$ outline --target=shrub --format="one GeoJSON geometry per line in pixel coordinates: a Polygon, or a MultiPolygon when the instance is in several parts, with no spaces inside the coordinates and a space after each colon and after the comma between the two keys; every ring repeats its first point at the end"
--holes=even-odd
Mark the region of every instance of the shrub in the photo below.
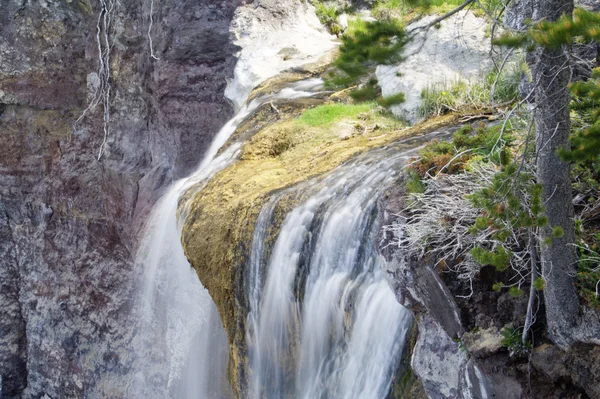
{"type": "Polygon", "coordinates": [[[532,346],[530,341],[523,343],[521,338],[522,336],[522,329],[518,329],[509,327],[505,327],[502,332],[503,339],[502,340],[502,346],[508,349],[511,356],[523,357],[527,357],[531,350],[532,346]]]}
{"type": "Polygon", "coordinates": [[[469,165],[469,161],[475,158],[479,161],[490,161],[497,165],[506,165],[510,162],[511,156],[509,147],[513,140],[511,133],[505,129],[503,133],[500,126],[487,127],[484,123],[476,128],[470,125],[464,126],[454,133],[452,142],[442,142],[435,139],[418,152],[420,158],[412,162],[410,168],[416,172],[419,176],[434,175],[441,172],[451,174],[461,172],[469,165]]]}
{"type": "Polygon", "coordinates": [[[315,10],[316,14],[320,21],[328,30],[331,34],[338,35],[341,33],[341,26],[337,23],[337,18],[340,12],[336,7],[332,6],[328,6],[318,1],[314,1],[315,10]]]}

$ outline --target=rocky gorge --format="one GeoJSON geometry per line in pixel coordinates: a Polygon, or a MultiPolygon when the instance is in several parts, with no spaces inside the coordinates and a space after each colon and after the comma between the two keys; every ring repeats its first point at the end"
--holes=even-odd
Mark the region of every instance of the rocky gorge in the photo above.
{"type": "MultiPolygon", "coordinates": [[[[462,107],[423,117],[424,90],[458,81],[475,88],[495,64],[485,37],[490,22],[481,14],[463,10],[414,42],[408,51],[419,55],[373,69],[382,98],[405,92],[405,102],[388,108],[371,101],[356,101],[349,90],[325,86],[340,42],[322,25],[312,4],[299,0],[209,1],[4,1],[0,6],[0,299],[0,398],[161,398],[238,397],[443,398],[600,397],[596,382],[600,376],[598,343],[584,342],[564,351],[538,331],[539,341],[527,359],[514,357],[502,340],[505,325],[523,325],[525,298],[493,291],[492,284],[502,277],[489,267],[482,268],[470,300],[466,283],[439,269],[436,259],[409,256],[395,247],[398,231],[388,227],[402,223],[408,196],[406,166],[430,140],[449,140],[463,122],[490,117],[494,110],[462,107]]],[[[417,31],[436,16],[418,16],[406,27],[417,31]]],[[[353,5],[371,18],[374,4],[353,5]]]]}

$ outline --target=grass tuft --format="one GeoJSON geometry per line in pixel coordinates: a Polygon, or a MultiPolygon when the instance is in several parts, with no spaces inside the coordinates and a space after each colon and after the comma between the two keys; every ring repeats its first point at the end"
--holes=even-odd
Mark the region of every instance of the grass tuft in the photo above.
{"type": "Polygon", "coordinates": [[[370,111],[375,107],[375,103],[348,104],[337,103],[335,104],[328,104],[309,109],[302,114],[297,120],[301,123],[311,126],[324,126],[345,118],[352,118],[361,113],[370,111]]]}

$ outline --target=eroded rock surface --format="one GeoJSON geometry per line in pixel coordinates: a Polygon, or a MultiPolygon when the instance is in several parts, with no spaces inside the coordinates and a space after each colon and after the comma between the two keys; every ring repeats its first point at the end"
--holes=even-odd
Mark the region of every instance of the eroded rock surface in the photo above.
{"type": "Polygon", "coordinates": [[[235,36],[235,44],[241,48],[235,70],[235,78],[227,89],[227,94],[234,102],[237,107],[241,106],[254,88],[267,79],[272,77],[285,70],[316,62],[324,54],[336,47],[333,36],[329,34],[321,24],[315,14],[314,7],[308,2],[297,0],[282,1],[272,0],[256,0],[250,4],[239,8],[235,14],[231,30],[235,36]]]}
{"type": "Polygon", "coordinates": [[[183,1],[154,2],[154,26],[151,32],[158,61],[151,59],[148,39],[149,1],[114,2],[108,35],[112,48],[110,55],[110,123],[106,146],[100,161],[96,160],[103,137],[102,104],[89,111],[79,124],[74,123],[88,105],[99,82],[96,31],[100,3],[91,1],[27,2],[6,0],[0,8],[0,299],[0,369],[2,398],[27,398],[47,396],[54,398],[97,397],[114,398],[133,397],[126,391],[132,321],[128,310],[135,272],[131,258],[137,244],[136,233],[161,191],[173,178],[186,174],[199,160],[212,137],[233,111],[224,96],[226,79],[233,76],[235,46],[230,44],[229,27],[237,2],[183,1]]]}

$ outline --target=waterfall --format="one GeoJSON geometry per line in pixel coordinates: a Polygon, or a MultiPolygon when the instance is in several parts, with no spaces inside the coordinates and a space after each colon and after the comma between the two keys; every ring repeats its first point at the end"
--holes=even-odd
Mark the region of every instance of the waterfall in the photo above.
{"type": "Polygon", "coordinates": [[[218,133],[196,171],[188,177],[173,183],[155,206],[148,219],[136,258],[136,264],[141,276],[135,305],[136,314],[139,318],[133,343],[134,379],[129,389],[129,398],[217,398],[230,396],[226,379],[228,344],[215,304],[186,259],[180,240],[180,229],[177,216],[178,201],[191,186],[197,187],[235,160],[243,143],[234,142],[218,155],[219,150],[225,145],[240,123],[264,103],[281,99],[290,99],[313,96],[322,82],[318,79],[310,79],[293,84],[277,93],[258,97],[239,109],[236,114],[218,133]]]}
{"type": "Polygon", "coordinates": [[[392,150],[373,151],[338,169],[324,178],[305,183],[273,196],[262,209],[256,224],[248,268],[247,294],[249,306],[247,339],[251,372],[250,395],[254,398],[296,397],[301,398],[385,398],[401,355],[406,335],[411,326],[412,316],[399,303],[385,280],[376,248],[379,228],[377,213],[377,199],[397,176],[397,170],[412,152],[392,150]],[[292,195],[303,200],[285,217],[274,244],[269,248],[269,226],[273,224],[274,210],[282,197],[292,195]]]}

